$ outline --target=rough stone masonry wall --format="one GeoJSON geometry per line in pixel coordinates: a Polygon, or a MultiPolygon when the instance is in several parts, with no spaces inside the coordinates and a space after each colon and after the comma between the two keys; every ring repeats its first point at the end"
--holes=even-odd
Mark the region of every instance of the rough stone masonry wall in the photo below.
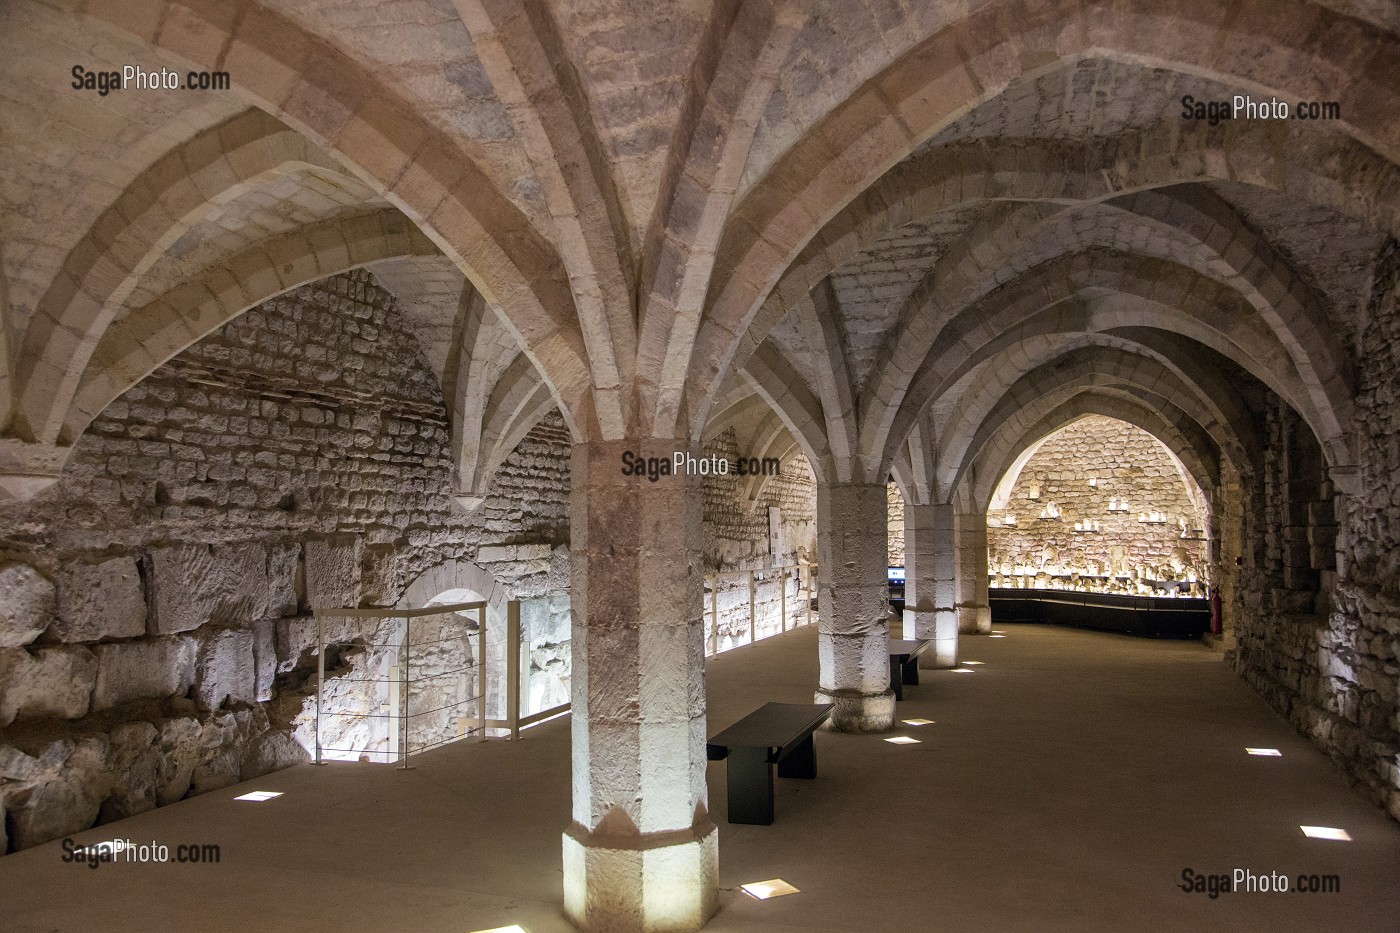
{"type": "Polygon", "coordinates": [[[888,564],[892,566],[905,566],[905,536],[904,499],[896,483],[890,482],[887,486],[887,518],[888,564]]]}
{"type": "Polygon", "coordinates": [[[990,513],[988,533],[989,558],[995,573],[1002,564],[1040,566],[1047,548],[1059,554],[1055,564],[1086,570],[1092,563],[1101,569],[1108,566],[1112,547],[1123,547],[1128,566],[1167,566],[1173,548],[1185,547],[1194,566],[1205,569],[1205,542],[1181,540],[1177,518],[1186,517],[1192,529],[1202,529],[1206,517],[1193,503],[1182,476],[1165,447],[1144,430],[1110,417],[1092,416],[1076,421],[1048,438],[1024,465],[1005,508],[990,513]],[[1168,513],[1168,525],[1142,525],[1139,514],[1155,510],[1168,513]],[[1103,533],[1075,533],[1075,522],[1089,519],[1100,521],[1103,533]],[[1052,501],[1063,512],[1061,520],[1041,521],[1038,514],[1052,501]],[[1114,498],[1127,501],[1129,513],[1109,513],[1108,508],[1114,498]],[[1013,528],[999,524],[1009,512],[1018,520],[1013,528]],[[1090,487],[1089,478],[1095,478],[1098,486],[1090,487]],[[1038,498],[1031,499],[1032,490],[1038,490],[1038,498]]]}
{"type": "MultiPolygon", "coordinates": [[[[745,501],[745,488],[748,478],[735,475],[709,477],[702,482],[705,563],[707,572],[761,570],[815,560],[815,480],[805,457],[799,454],[782,465],[780,473],[764,483],[756,502],[745,501]],[[778,551],[774,553],[770,532],[769,508],[780,509],[778,551]]],[[[747,574],[720,575],[713,603],[710,590],[714,583],[707,583],[704,606],[707,643],[721,651],[748,642],[752,633],[761,639],[783,630],[783,591],[786,587],[787,625],[799,624],[807,619],[802,599],[809,581],[804,572],[800,584],[796,575],[758,574],[755,585],[753,633],[749,616],[750,594],[747,574]]],[[[740,453],[734,429],[728,429],[712,439],[705,450],[726,459],[731,465],[740,453]]]]}
{"type": "Polygon", "coordinates": [[[0,509],[0,826],[0,850],[23,847],[244,779],[306,757],[290,734],[305,702],[315,655],[310,604],[391,605],[418,572],[450,558],[482,560],[514,595],[539,595],[566,574],[568,451],[557,417],[537,428],[508,461],[482,510],[469,520],[454,504],[445,407],[434,377],[384,291],[364,272],[335,277],[267,302],[195,345],[114,402],[80,439],[62,479],[33,502],[0,509]]]}
{"type": "Polygon", "coordinates": [[[1237,669],[1282,713],[1330,755],[1359,788],[1400,820],[1400,247],[1392,242],[1383,254],[1360,331],[1356,428],[1359,475],[1358,494],[1334,498],[1299,418],[1278,401],[1270,407],[1266,467],[1246,514],[1249,547],[1239,595],[1237,669]],[[1336,501],[1342,502],[1340,530],[1332,519],[1336,501]]]}

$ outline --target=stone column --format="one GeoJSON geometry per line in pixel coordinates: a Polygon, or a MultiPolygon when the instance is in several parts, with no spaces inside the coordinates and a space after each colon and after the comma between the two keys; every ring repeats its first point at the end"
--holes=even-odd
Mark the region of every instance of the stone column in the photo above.
{"type": "Polygon", "coordinates": [[[956,536],[954,510],[952,505],[912,505],[905,508],[905,543],[906,565],[905,607],[906,633],[912,627],[913,637],[934,639],[933,651],[924,653],[919,660],[920,668],[943,668],[956,666],[958,643],[956,536]]]}
{"type": "Polygon", "coordinates": [[[989,601],[987,534],[985,513],[959,513],[956,517],[956,531],[958,544],[957,603],[958,627],[961,632],[987,633],[991,631],[991,617],[989,601]]]}
{"type": "Polygon", "coordinates": [[[820,674],[816,702],[836,704],[827,728],[849,732],[880,732],[892,728],[894,717],[894,696],[889,686],[887,544],[887,491],[884,483],[818,484],[817,501],[817,524],[819,567],[818,589],[820,674]]]}
{"type": "Polygon", "coordinates": [[[565,914],[581,929],[592,931],[690,931],[700,928],[717,908],[718,846],[716,829],[708,815],[701,561],[701,508],[698,476],[663,475],[653,480],[623,474],[623,451],[668,460],[682,442],[585,443],[574,447],[571,465],[573,822],[563,837],[565,914]]]}

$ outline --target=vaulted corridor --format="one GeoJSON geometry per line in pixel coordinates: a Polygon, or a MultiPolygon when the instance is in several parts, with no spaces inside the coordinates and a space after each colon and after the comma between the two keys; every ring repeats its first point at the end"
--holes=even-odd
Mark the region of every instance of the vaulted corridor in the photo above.
{"type": "MultiPolygon", "coordinates": [[[[1127,918],[1152,917],[1152,930],[1391,931],[1400,906],[1393,870],[1400,861],[1400,828],[1349,790],[1334,767],[1203,646],[1195,642],[1157,641],[1039,626],[1005,626],[1006,638],[972,638],[964,654],[972,674],[928,670],[897,708],[900,719],[931,718],[934,724],[894,730],[922,744],[895,746],[878,735],[817,734],[818,779],[779,782],[773,826],[726,824],[723,763],[710,764],[711,799],[724,849],[720,911],[707,930],[865,933],[872,930],[1122,931],[1127,918]],[[1340,894],[1207,895],[1178,890],[1184,868],[1203,874],[1234,870],[1339,876],[1340,894]],[[759,902],[737,891],[740,884],[774,878],[795,884],[800,894],[759,902]],[[1300,824],[1344,828],[1350,843],[1305,838],[1300,824]],[[1250,757],[1245,747],[1276,747],[1282,758],[1250,757]]],[[[9,933],[62,929],[245,931],[302,929],[460,931],[519,924],[532,933],[563,933],[556,829],[568,806],[568,722],[553,721],[528,732],[520,743],[457,744],[424,754],[410,772],[368,763],[300,766],[81,834],[80,844],[111,838],[219,843],[223,860],[214,866],[104,865],[96,871],[62,861],[58,842],[0,859],[0,925],[9,933]],[[257,788],[286,792],[265,803],[234,802],[233,797],[257,788]]],[[[719,730],[765,700],[806,701],[816,674],[815,629],[804,628],[709,661],[710,729],[719,730]]]]}

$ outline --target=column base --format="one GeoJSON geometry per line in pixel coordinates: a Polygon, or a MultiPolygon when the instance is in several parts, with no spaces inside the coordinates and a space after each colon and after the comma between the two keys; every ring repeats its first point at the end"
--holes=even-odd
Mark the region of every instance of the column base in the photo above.
{"type": "Polygon", "coordinates": [[[579,930],[613,933],[689,933],[700,929],[718,909],[718,829],[707,820],[705,828],[631,836],[591,833],[576,823],[563,835],[564,908],[566,916],[579,930]]]}
{"type": "Polygon", "coordinates": [[[959,627],[962,632],[985,634],[990,633],[992,629],[991,611],[989,606],[981,606],[966,604],[957,608],[959,627]]]}
{"type": "Polygon", "coordinates": [[[906,629],[912,627],[914,635],[910,637],[935,640],[932,650],[925,651],[918,659],[920,669],[943,669],[956,667],[958,663],[959,626],[956,611],[949,609],[905,611],[906,629]]]}
{"type": "Polygon", "coordinates": [[[879,693],[867,694],[850,691],[818,689],[813,702],[835,704],[831,715],[824,725],[825,730],[853,733],[878,733],[892,730],[895,717],[895,699],[892,690],[887,689],[879,693]]]}

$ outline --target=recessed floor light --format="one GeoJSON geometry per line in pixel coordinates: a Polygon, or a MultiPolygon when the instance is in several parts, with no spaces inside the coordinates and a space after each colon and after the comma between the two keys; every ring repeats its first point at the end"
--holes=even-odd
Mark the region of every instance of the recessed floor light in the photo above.
{"type": "Polygon", "coordinates": [[[922,718],[916,718],[912,719],[901,720],[904,724],[912,726],[919,726],[931,724],[934,724],[934,721],[922,718]]]}
{"type": "Polygon", "coordinates": [[[994,633],[988,637],[995,638],[1002,638],[1007,637],[1005,634],[999,633],[994,633]]]}
{"type": "Polygon", "coordinates": [[[1246,752],[1251,756],[1274,757],[1281,757],[1281,753],[1278,749],[1270,748],[1262,748],[1246,747],[1246,752]]]}
{"type": "Polygon", "coordinates": [[[528,933],[524,928],[517,924],[485,930],[472,931],[474,933],[528,933]]]}
{"type": "Polygon", "coordinates": [[[282,792],[260,791],[256,791],[235,797],[234,799],[239,800],[257,802],[262,802],[276,797],[283,796],[282,792]]]}
{"type": "Polygon", "coordinates": [[[981,661],[971,660],[968,660],[961,662],[964,665],[979,666],[984,664],[985,662],[981,661]]]}
{"type": "Polygon", "coordinates": [[[1331,827],[1301,825],[1300,828],[1306,837],[1340,841],[1352,841],[1352,837],[1343,829],[1331,827]]]}
{"type": "Polygon", "coordinates": [[[741,888],[745,893],[759,900],[764,900],[791,894],[799,893],[799,889],[787,882],[780,879],[774,879],[767,881],[743,884],[741,888]]]}
{"type": "Polygon", "coordinates": [[[916,744],[921,744],[919,740],[906,736],[896,736],[894,737],[886,738],[885,741],[890,743],[899,745],[916,744]]]}
{"type": "Polygon", "coordinates": [[[971,669],[962,667],[952,669],[952,673],[975,673],[971,669]]]}

